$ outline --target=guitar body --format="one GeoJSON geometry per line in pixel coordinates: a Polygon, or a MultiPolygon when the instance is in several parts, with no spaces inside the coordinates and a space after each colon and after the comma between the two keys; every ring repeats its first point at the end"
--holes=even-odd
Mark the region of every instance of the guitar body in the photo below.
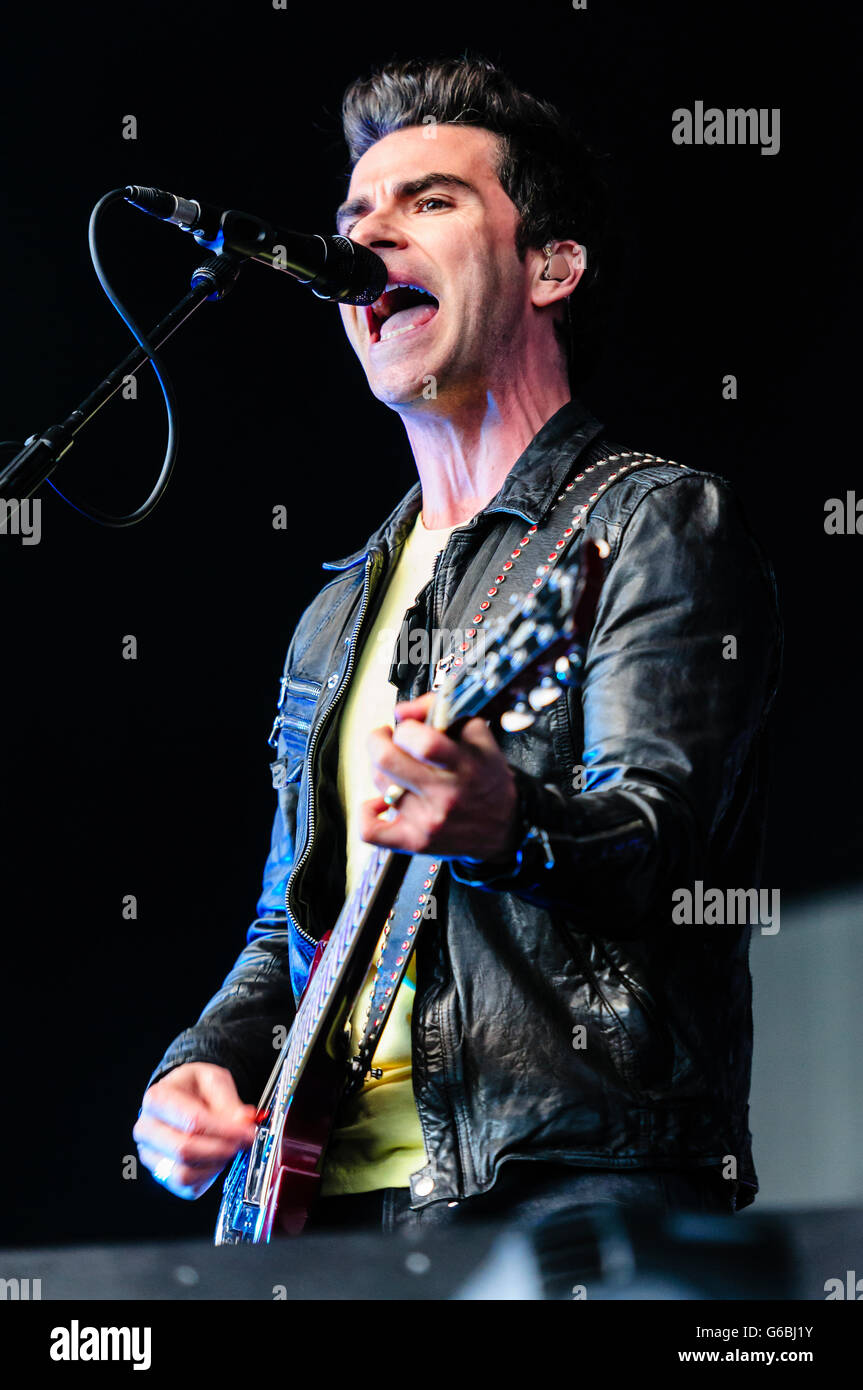
{"type": "Polygon", "coordinates": [[[323,1055],[310,1060],[289,1111],[289,1124],[283,1129],[279,1165],[271,1207],[275,1210],[269,1217],[270,1229],[275,1225],[283,1235],[297,1235],[302,1231],[319,1192],[323,1162],[345,1081],[345,1058],[336,1059],[323,1055]]]}
{"type": "MultiPolygon", "coordinates": [[[[318,1194],[324,1157],[346,1078],[344,1049],[338,1049],[332,1029],[312,1047],[300,1079],[289,1102],[281,1114],[281,1084],[277,1089],[269,1109],[258,1114],[259,1133],[252,1149],[238,1154],[225,1180],[216,1234],[216,1244],[268,1243],[274,1233],[291,1236],[301,1234],[318,1194]],[[260,1178],[252,1176],[251,1189],[255,1202],[248,1201],[251,1165],[256,1165],[260,1178]]],[[[328,931],[318,944],[302,998],[308,993],[331,935],[328,931]]]]}
{"type": "MultiPolygon", "coordinates": [[[[330,1063],[316,1074],[313,1066],[289,1105],[290,1124],[282,1126],[281,1141],[275,1133],[271,1144],[278,1144],[278,1155],[256,1202],[249,1202],[246,1197],[250,1166],[256,1153],[254,1147],[237,1155],[225,1182],[215,1239],[216,1245],[267,1244],[273,1234],[298,1237],[306,1224],[321,1186],[321,1168],[345,1081],[345,1066],[330,1063]]],[[[265,1133],[265,1144],[270,1137],[265,1119],[258,1134],[265,1133]]],[[[262,1153],[259,1162],[265,1163],[268,1154],[262,1153]]]]}

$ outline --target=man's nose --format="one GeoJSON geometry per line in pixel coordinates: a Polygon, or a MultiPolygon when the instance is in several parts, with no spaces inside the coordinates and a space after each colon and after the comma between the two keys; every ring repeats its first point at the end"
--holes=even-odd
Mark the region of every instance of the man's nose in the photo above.
{"type": "Polygon", "coordinates": [[[407,240],[403,231],[398,227],[394,213],[383,208],[365,214],[350,233],[352,239],[374,251],[385,248],[397,248],[405,245],[407,240]]]}

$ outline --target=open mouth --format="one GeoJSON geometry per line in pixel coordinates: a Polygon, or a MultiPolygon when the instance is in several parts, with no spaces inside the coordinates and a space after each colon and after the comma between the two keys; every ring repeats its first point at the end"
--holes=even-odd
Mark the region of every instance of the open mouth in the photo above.
{"type": "Polygon", "coordinates": [[[367,322],[371,344],[382,343],[420,328],[432,320],[439,310],[439,300],[423,287],[413,283],[391,282],[377,301],[366,309],[367,322]]]}

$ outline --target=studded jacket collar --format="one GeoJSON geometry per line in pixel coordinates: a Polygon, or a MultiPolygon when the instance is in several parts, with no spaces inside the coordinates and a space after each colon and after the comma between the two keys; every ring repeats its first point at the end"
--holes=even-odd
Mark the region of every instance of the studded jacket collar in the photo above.
{"type": "MultiPolygon", "coordinates": [[[[757,1189],[747,1117],[752,1034],[748,941],[751,924],[680,924],[673,903],[697,882],[731,895],[759,885],[766,795],[765,728],[780,673],[781,635],[773,575],[728,484],[721,477],[658,460],[608,486],[591,511],[585,532],[611,551],[581,692],[559,700],[525,735],[499,737],[518,778],[526,822],[538,831],[493,878],[483,865],[451,862],[435,888],[437,918],[420,934],[413,1033],[414,1091],[429,1163],[411,1179],[413,1206],[487,1191],[503,1162],[546,1160],[601,1167],[715,1166],[727,1175],[742,1207],[757,1189]]],[[[361,550],[325,566],[334,576],[304,613],[288,649],[275,728],[277,808],[261,894],[245,948],[199,1021],[174,1041],[149,1081],[184,1061],[210,1061],[231,1069],[244,1100],[256,1101],[271,1068],[273,1028],[288,1023],[318,940],[337,915],[344,876],[344,834],[335,788],[336,718],[388,570],[422,502],[417,483],[361,550]]],[[[579,401],[572,401],[540,429],[486,509],[451,536],[428,584],[404,623],[448,632],[469,627],[491,576],[534,526],[540,539],[562,489],[578,472],[629,452],[612,443],[579,401]]],[[[428,687],[429,673],[393,665],[393,680],[406,695],[428,687]]]]}

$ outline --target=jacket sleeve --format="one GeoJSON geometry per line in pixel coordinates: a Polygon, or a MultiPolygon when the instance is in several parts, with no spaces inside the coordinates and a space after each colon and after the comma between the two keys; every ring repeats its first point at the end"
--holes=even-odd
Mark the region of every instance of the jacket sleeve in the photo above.
{"type": "Polygon", "coordinates": [[[256,916],[246,933],[246,944],[222,985],[203,1010],[196,1024],[177,1036],[148,1081],[148,1088],[174,1067],[187,1062],[208,1062],[225,1067],[231,1072],[243,1102],[256,1104],[277,1058],[277,1053],[296,1012],[291,984],[285,905],[285,886],[293,864],[299,767],[293,766],[294,779],[280,789],[256,916]]]}
{"type": "Polygon", "coordinates": [[[781,634],[773,573],[750,531],[730,485],[712,474],[683,474],[646,492],[631,511],[611,556],[587,653],[582,691],[569,692],[571,728],[583,727],[582,790],[573,792],[573,769],[551,784],[515,768],[524,838],[512,857],[496,867],[456,860],[451,868],[457,880],[489,891],[511,892],[531,903],[560,911],[583,931],[601,921],[612,935],[625,924],[630,930],[659,910],[669,919],[672,889],[700,877],[775,695],[781,656],[781,634]]]}

